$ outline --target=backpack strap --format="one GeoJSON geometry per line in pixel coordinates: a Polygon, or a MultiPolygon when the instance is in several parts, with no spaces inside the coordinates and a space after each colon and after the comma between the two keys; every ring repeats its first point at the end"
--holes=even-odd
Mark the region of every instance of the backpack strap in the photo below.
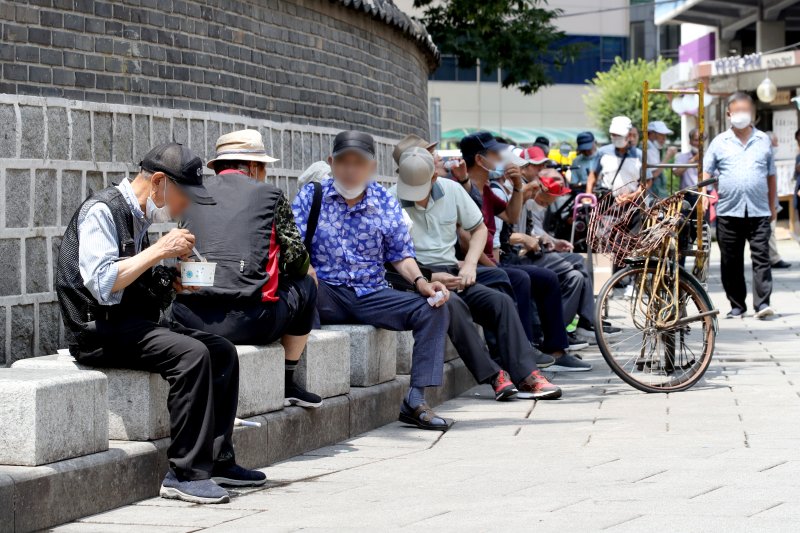
{"type": "Polygon", "coordinates": [[[305,247],[310,256],[310,253],[314,235],[318,224],[322,201],[322,187],[320,183],[316,181],[312,183],[314,190],[312,202],[309,213],[306,232],[304,242],[305,247]]]}

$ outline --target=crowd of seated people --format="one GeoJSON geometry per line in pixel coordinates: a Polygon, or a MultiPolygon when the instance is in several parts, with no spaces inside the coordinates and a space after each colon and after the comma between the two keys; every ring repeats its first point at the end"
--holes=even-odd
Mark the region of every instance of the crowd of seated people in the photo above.
{"type": "Polygon", "coordinates": [[[301,175],[298,194],[292,199],[267,181],[268,166],[278,160],[268,155],[259,131],[242,129],[219,137],[214,158],[205,164],[215,173],[203,179],[202,161],[188,149],[176,143],[161,144],[145,156],[136,177],[93,194],[78,208],[67,230],[58,259],[57,288],[71,353],[83,364],[157,371],[168,381],[172,445],[167,452],[171,467],[162,485],[161,496],[199,503],[221,503],[230,498],[223,486],[263,485],[264,474],[237,466],[231,438],[238,396],[238,363],[234,344],[281,344],[285,353],[285,406],[320,407],[323,398],[294,381],[294,374],[311,330],[327,324],[366,324],[394,331],[414,332],[410,387],[399,408],[399,420],[414,427],[445,432],[454,422],[439,415],[426,403],[425,389],[442,385],[446,337],[450,339],[476,382],[492,385],[496,401],[557,399],[563,392],[543,375],[542,368],[565,372],[592,370],[576,353],[595,338],[594,303],[592,280],[571,245],[546,233],[540,213],[569,189],[560,173],[547,167],[548,159],[540,145],[518,150],[481,131],[461,140],[461,157],[445,166],[434,144],[412,134],[398,142],[393,153],[398,169],[396,185],[388,189],[376,181],[376,146],[370,134],[344,130],[334,138],[329,159],[315,163],[301,175]],[[213,287],[185,287],[175,272],[164,274],[164,260],[210,260],[217,264],[213,287]],[[181,224],[150,246],[147,230],[151,224],[179,219],[181,224]]]}

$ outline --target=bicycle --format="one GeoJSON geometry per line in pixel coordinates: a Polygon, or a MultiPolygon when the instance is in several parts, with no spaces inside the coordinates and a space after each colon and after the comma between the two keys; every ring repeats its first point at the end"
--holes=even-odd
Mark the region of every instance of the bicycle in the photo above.
{"type": "Polygon", "coordinates": [[[596,307],[595,324],[604,323],[621,330],[613,338],[600,327],[596,328],[598,347],[612,371],[628,384],[644,392],[678,392],[692,387],[703,377],[712,359],[717,331],[717,316],[719,312],[714,306],[700,279],[680,265],[680,257],[690,255],[695,257],[695,273],[705,277],[709,243],[699,227],[695,250],[683,247],[681,237],[691,219],[690,215],[704,195],[703,188],[716,182],[716,177],[680,191],[649,206],[646,200],[647,191],[642,187],[629,202],[619,203],[612,193],[602,198],[591,216],[588,240],[595,252],[611,254],[616,265],[626,267],[613,275],[600,290],[596,307]],[[694,206],[686,200],[686,194],[695,190],[694,206]]]}

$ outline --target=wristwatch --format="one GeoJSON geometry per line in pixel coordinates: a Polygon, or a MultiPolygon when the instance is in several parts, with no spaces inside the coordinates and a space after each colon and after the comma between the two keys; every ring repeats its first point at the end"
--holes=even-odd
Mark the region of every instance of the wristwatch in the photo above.
{"type": "Polygon", "coordinates": [[[423,275],[419,275],[413,280],[413,284],[414,288],[418,293],[418,289],[417,282],[421,279],[427,282],[429,282],[429,280],[423,275]]]}

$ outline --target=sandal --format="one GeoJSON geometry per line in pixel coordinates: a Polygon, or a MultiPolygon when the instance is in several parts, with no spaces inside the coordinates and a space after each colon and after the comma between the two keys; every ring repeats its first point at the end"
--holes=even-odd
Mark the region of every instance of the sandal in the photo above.
{"type": "Polygon", "coordinates": [[[425,403],[419,405],[416,409],[412,409],[406,401],[404,401],[400,410],[399,421],[426,430],[447,431],[455,422],[451,419],[447,419],[439,416],[425,403]]]}

